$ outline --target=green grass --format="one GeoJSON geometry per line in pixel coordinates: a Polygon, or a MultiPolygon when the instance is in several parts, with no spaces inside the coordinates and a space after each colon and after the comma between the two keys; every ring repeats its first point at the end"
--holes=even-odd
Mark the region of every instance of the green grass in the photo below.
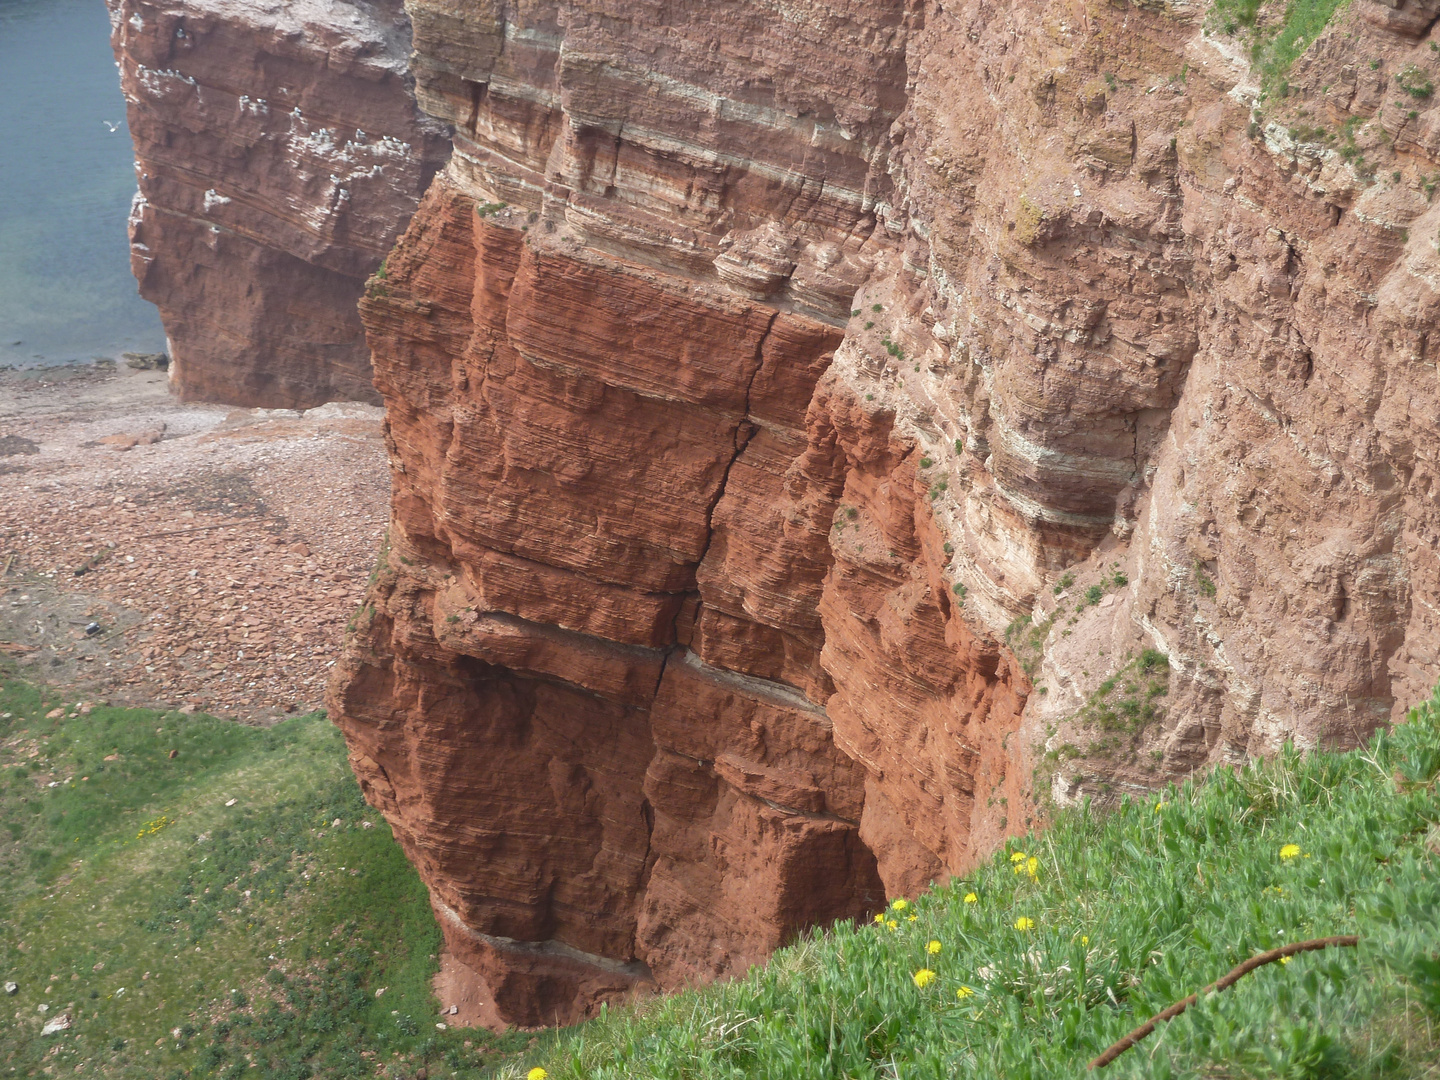
{"type": "Polygon", "coordinates": [[[484,1052],[526,1042],[434,1027],[441,1019],[428,987],[441,940],[421,884],[384,823],[362,800],[336,730],[319,714],[296,718],[264,731],[209,717],[98,707],[88,716],[43,717],[67,699],[0,674],[0,745],[0,979],[20,984],[15,996],[1,996],[0,1077],[66,1073],[112,1077],[344,1077],[375,1074],[377,1060],[410,1075],[423,1063],[432,1077],[475,1074],[484,1052]],[[41,1025],[63,1013],[73,1019],[69,1031],[44,1037],[41,1025]]]}
{"type": "Polygon", "coordinates": [[[333,727],[312,715],[260,731],[208,717],[115,709],[43,719],[61,701],[13,678],[1,678],[0,780],[0,978],[20,983],[0,1032],[0,1077],[73,1074],[124,1077],[287,1078],[385,1076],[519,1074],[539,1064],[554,1078],[682,1078],[1081,1077],[1088,1059],[1146,1017],[1263,949],[1312,936],[1358,933],[1361,948],[1308,954],[1259,971],[1168,1024],[1106,1071],[1117,1077],[1440,1077],[1440,798],[1440,694],[1361,752],[1282,756],[1122,806],[1103,820],[1086,810],[1060,812],[1049,831],[1013,845],[987,865],[875,923],[844,924],[808,935],[741,980],[608,1012],[589,1024],[539,1037],[439,1030],[428,986],[440,940],[421,887],[384,825],[361,801],[333,727]],[[41,1023],[64,1012],[74,1020],[68,1032],[42,1037],[41,1023]],[[922,988],[913,977],[922,967],[936,977],[922,988]]]}
{"type": "Polygon", "coordinates": [[[1091,723],[1103,730],[1134,733],[1163,716],[1164,703],[1158,700],[1168,694],[1170,667],[1168,658],[1154,649],[1147,649],[1138,657],[1131,659],[1097,687],[1076,716],[1079,721],[1091,723]]]}
{"type": "Polygon", "coordinates": [[[1343,933],[1360,934],[1360,948],[1309,953],[1260,970],[1173,1020],[1105,1071],[1113,1077],[1406,1078],[1440,1076],[1440,879],[1436,872],[1440,707],[1439,694],[1392,733],[1378,736],[1362,751],[1301,756],[1288,749],[1271,762],[1217,772],[1210,780],[1128,803],[1102,821],[1087,811],[1061,812],[1050,830],[1009,848],[972,876],[939,889],[877,924],[844,924],[811,935],[740,980],[614,1012],[567,1032],[509,1072],[537,1064],[557,1078],[983,1078],[1080,1077],[1092,1057],[1145,1018],[1222,975],[1244,958],[1287,942],[1343,933]],[[913,975],[922,968],[935,972],[934,982],[918,987],[913,975]],[[1281,857],[1287,844],[1299,845],[1299,856],[1281,857]]]}
{"type": "Polygon", "coordinates": [[[1215,0],[1206,22],[1207,32],[1229,36],[1241,36],[1249,43],[1251,61],[1260,71],[1265,90],[1270,93],[1279,92],[1283,97],[1286,90],[1284,79],[1295,60],[1299,58],[1349,0],[1288,0],[1278,21],[1262,20],[1262,9],[1267,6],[1259,0],[1215,0]]]}

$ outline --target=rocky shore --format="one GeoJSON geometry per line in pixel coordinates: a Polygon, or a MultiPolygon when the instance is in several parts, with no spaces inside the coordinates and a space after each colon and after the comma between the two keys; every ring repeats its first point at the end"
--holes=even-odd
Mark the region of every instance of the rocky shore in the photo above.
{"type": "Polygon", "coordinates": [[[168,395],[163,371],[65,368],[0,375],[0,646],[30,678],[76,686],[96,701],[213,712],[258,724],[319,706],[329,665],[336,659],[347,620],[358,604],[383,533],[389,487],[377,408],[349,403],[302,412],[177,403],[168,395]]]}

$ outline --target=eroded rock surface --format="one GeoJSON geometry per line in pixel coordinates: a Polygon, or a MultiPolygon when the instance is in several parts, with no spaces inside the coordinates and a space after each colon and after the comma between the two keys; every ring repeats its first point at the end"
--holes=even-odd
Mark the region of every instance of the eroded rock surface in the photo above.
{"type": "Polygon", "coordinates": [[[852,2],[706,5],[412,0],[418,101],[455,130],[455,153],[361,306],[387,411],[395,493],[388,550],[330,694],[367,796],[383,809],[430,887],[451,949],[489,982],[502,1019],[532,1025],[580,1018],[607,996],[738,973],[806,925],[854,915],[969,866],[1052,800],[1107,799],[1294,742],[1355,741],[1411,703],[1436,677],[1435,318],[1440,117],[1422,80],[1438,66],[1428,6],[1361,0],[1317,38],[1266,100],[1243,43],[1191,5],[852,2]]]}
{"type": "Polygon", "coordinates": [[[380,264],[449,151],[442,127],[416,109],[405,64],[411,35],[399,0],[309,0],[255,4],[224,0],[109,0],[114,45],[136,150],[138,190],[131,216],[132,265],[143,295],[159,307],[172,355],[171,384],[182,398],[277,408],[309,408],[331,400],[378,401],[356,306],[364,281],[380,264]]]}

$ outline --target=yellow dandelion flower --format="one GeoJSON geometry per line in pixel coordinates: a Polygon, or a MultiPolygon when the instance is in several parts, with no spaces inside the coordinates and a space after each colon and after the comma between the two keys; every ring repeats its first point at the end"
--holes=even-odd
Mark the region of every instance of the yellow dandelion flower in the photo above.
{"type": "Polygon", "coordinates": [[[918,920],[918,916],[914,914],[910,914],[912,915],[907,916],[907,922],[913,922],[918,920]]]}
{"type": "Polygon", "coordinates": [[[1158,814],[1162,812],[1163,810],[1168,804],[1162,800],[1155,805],[1154,812],[1158,814]]]}
{"type": "Polygon", "coordinates": [[[891,920],[887,920],[885,924],[888,930],[893,931],[891,932],[898,930],[899,923],[892,919],[891,920]]]}
{"type": "Polygon", "coordinates": [[[970,987],[962,985],[957,990],[957,998],[961,1000],[974,995],[975,991],[970,987]]]}
{"type": "Polygon", "coordinates": [[[875,914],[874,921],[877,924],[884,924],[886,920],[885,914],[883,912],[875,914]]]}
{"type": "Polygon", "coordinates": [[[1284,861],[1289,861],[1303,854],[1299,845],[1292,843],[1288,843],[1281,847],[1279,854],[1280,858],[1284,861]]]}
{"type": "Polygon", "coordinates": [[[978,895],[972,891],[967,893],[963,898],[963,902],[969,904],[978,903],[978,895]]]}
{"type": "Polygon", "coordinates": [[[928,968],[922,968],[914,973],[912,977],[913,982],[917,987],[922,989],[931,984],[936,978],[936,973],[928,968]]]}
{"type": "Polygon", "coordinates": [[[1010,861],[1014,864],[1024,863],[1028,855],[1022,851],[1016,851],[1010,857],[1010,861]]]}
{"type": "Polygon", "coordinates": [[[1287,965],[1290,961],[1291,958],[1287,956],[1281,957],[1279,961],[1281,965],[1287,965]]]}
{"type": "Polygon", "coordinates": [[[1028,931],[1035,927],[1035,921],[1031,918],[1024,916],[1020,916],[1014,921],[1014,926],[1017,930],[1028,931]]]}
{"type": "Polygon", "coordinates": [[[547,1080],[548,1074],[544,1068],[536,1067],[529,1070],[527,1074],[527,1080],[547,1080]]]}
{"type": "Polygon", "coordinates": [[[896,911],[904,911],[909,906],[907,901],[901,897],[891,902],[890,908],[896,911]]]}
{"type": "Polygon", "coordinates": [[[935,955],[941,952],[943,947],[941,942],[938,940],[932,940],[927,943],[926,950],[929,955],[935,955]]]}
{"type": "Polygon", "coordinates": [[[1089,939],[1087,935],[1082,935],[1081,940],[1082,946],[1088,946],[1089,942],[1089,939]]]}
{"type": "Polygon", "coordinates": [[[1025,871],[1032,880],[1038,880],[1038,869],[1039,863],[1038,858],[1032,856],[1028,858],[1025,864],[1025,871]]]}

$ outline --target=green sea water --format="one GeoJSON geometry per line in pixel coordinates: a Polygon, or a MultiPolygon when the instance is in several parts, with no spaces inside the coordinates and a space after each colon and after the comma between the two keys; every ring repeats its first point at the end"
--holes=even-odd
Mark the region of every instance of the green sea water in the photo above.
{"type": "Polygon", "coordinates": [[[109,20],[103,0],[0,0],[0,366],[32,367],[83,361],[128,350],[163,351],[164,336],[156,309],[140,298],[130,270],[126,226],[135,183],[132,148],[109,37],[109,20]]]}

